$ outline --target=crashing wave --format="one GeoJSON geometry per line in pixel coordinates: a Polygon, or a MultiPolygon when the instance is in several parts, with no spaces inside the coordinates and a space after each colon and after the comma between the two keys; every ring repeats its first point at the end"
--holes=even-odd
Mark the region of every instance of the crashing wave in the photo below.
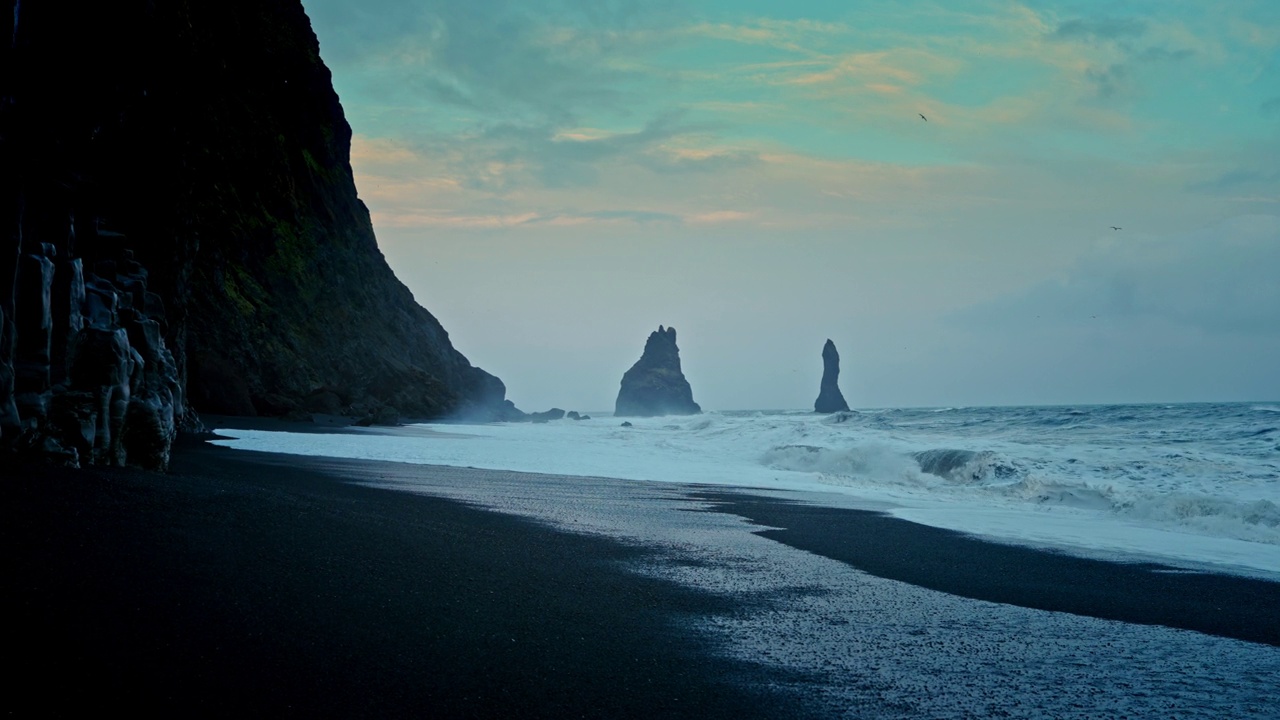
{"type": "Polygon", "coordinates": [[[1139,519],[1180,525],[1213,535],[1232,537],[1280,545],[1280,505],[1264,499],[1247,502],[1237,502],[1205,496],[1187,495],[1170,495],[1144,498],[1126,504],[1122,509],[1123,514],[1139,519]]]}
{"type": "Polygon", "coordinates": [[[989,451],[977,451],[958,449],[933,449],[914,453],[911,455],[918,463],[921,471],[953,482],[968,484],[975,483],[984,483],[1013,480],[1019,474],[1016,467],[1000,458],[996,453],[989,451]]]}
{"type": "Polygon", "coordinates": [[[776,446],[765,452],[759,461],[764,465],[773,469],[814,473],[837,476],[859,476],[891,481],[912,480],[919,473],[909,458],[887,447],[868,445],[837,449],[808,445],[790,444],[776,446]]]}
{"type": "Polygon", "coordinates": [[[689,423],[685,429],[689,431],[701,431],[706,430],[714,426],[715,423],[712,416],[708,415],[705,415],[689,423]]]}
{"type": "Polygon", "coordinates": [[[1031,502],[1040,505],[1070,507],[1101,511],[1115,511],[1117,507],[1112,486],[1100,487],[1085,483],[1081,484],[1049,481],[1036,477],[1026,477],[1004,488],[1004,493],[1008,496],[1026,502],[1031,502]]]}

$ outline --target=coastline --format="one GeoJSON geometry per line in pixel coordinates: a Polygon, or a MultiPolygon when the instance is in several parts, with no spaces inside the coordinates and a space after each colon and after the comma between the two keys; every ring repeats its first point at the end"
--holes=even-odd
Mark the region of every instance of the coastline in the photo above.
{"type": "MultiPolygon", "coordinates": [[[[280,455],[224,449],[187,437],[176,449],[169,474],[117,469],[5,471],[4,540],[19,551],[10,578],[18,607],[10,642],[22,663],[10,709],[128,706],[177,710],[198,704],[216,713],[411,716],[427,708],[445,716],[594,716],[801,717],[834,713],[802,695],[820,682],[798,670],[745,659],[694,627],[697,619],[730,624],[773,612],[755,590],[718,595],[632,571],[638,564],[667,562],[659,550],[480,508],[477,504],[355,484],[396,475],[480,484],[500,472],[280,455]]],[[[703,486],[671,486],[690,512],[747,519],[754,534],[870,574],[961,597],[1249,640],[1270,662],[1280,641],[1270,610],[1280,601],[1280,584],[1215,574],[1188,574],[997,544],[871,512],[817,507],[703,486]]],[[[920,630],[903,627],[891,653],[908,653],[920,630]]],[[[866,716],[911,716],[875,702],[858,708],[866,716]]],[[[504,473],[537,493],[539,476],[504,473]]],[[[703,559],[714,573],[721,559],[703,559]]]]}
{"type": "MultiPolygon", "coordinates": [[[[1280,603],[1280,581],[1226,570],[1192,569],[1155,560],[1089,557],[1066,550],[986,537],[898,518],[878,510],[830,507],[806,502],[803,494],[777,490],[771,495],[756,494],[751,487],[678,485],[690,500],[707,503],[709,511],[734,515],[762,528],[754,533],[796,549],[832,559],[872,575],[971,599],[1144,625],[1156,625],[1280,647],[1280,619],[1270,618],[1280,603]]],[[[354,479],[380,463],[359,460],[325,459],[322,463],[354,479]]],[[[387,434],[410,432],[447,435],[418,428],[357,428],[350,430],[387,434]]],[[[473,469],[444,466],[418,466],[388,463],[397,468],[429,467],[434,472],[469,472],[473,469]]],[[[491,471],[531,476],[537,473],[491,471]]]]}
{"type": "Polygon", "coordinates": [[[624,571],[644,550],[597,538],[579,536],[457,502],[343,483],[284,455],[274,463],[186,439],[167,474],[127,469],[5,469],[1,534],[7,547],[17,549],[7,577],[16,612],[10,618],[9,653],[20,660],[5,701],[8,712],[53,714],[110,708],[169,710],[197,708],[214,715],[286,715],[330,717],[478,717],[664,716],[677,717],[805,717],[793,700],[768,690],[777,682],[758,667],[726,662],[681,625],[685,616],[726,611],[721,599],[624,571]]]}
{"type": "Polygon", "coordinates": [[[1266,433],[1244,421],[1222,432],[1244,444],[1198,448],[1196,438],[1204,428],[1184,428],[1168,447],[1152,452],[1133,437],[1108,442],[1096,427],[1065,445],[1035,440],[1056,418],[998,418],[994,428],[981,418],[907,415],[887,421],[902,432],[884,430],[879,420],[863,418],[857,427],[806,413],[751,413],[638,421],[629,429],[607,420],[584,423],[503,423],[457,426],[433,424],[390,429],[359,428],[336,435],[229,427],[217,444],[247,450],[578,477],[625,479],[684,486],[704,485],[837,507],[892,510],[893,517],[993,541],[1124,563],[1153,563],[1214,574],[1227,573],[1280,582],[1280,510],[1271,499],[1276,468],[1267,459],[1266,433]],[[978,428],[975,436],[945,434],[954,423],[978,428]],[[426,438],[468,440],[464,442],[418,442],[426,438]],[[1232,459],[1208,461],[1224,451],[1232,459]]]}
{"type": "Polygon", "coordinates": [[[718,512],[732,513],[762,527],[757,534],[795,548],[836,560],[877,576],[967,598],[1129,623],[1169,627],[1280,647],[1280,582],[1223,572],[1193,571],[1152,562],[1126,562],[1090,558],[1041,548],[993,541],[942,528],[910,522],[876,511],[825,507],[734,492],[710,491],[698,494],[718,512]]]}

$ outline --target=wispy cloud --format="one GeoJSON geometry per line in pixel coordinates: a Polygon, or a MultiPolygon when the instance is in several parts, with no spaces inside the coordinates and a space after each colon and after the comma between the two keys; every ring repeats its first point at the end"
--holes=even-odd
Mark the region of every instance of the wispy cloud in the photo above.
{"type": "Polygon", "coordinates": [[[383,3],[374,11],[336,0],[308,0],[308,10],[335,30],[325,38],[324,52],[329,61],[348,64],[366,80],[363,91],[373,96],[404,101],[423,98],[470,111],[481,111],[493,117],[557,123],[568,122],[592,107],[624,110],[637,82],[646,83],[648,76],[614,60],[620,56],[644,50],[670,36],[669,28],[681,21],[676,5],[625,0],[599,4],[580,0],[474,0],[463,4],[449,0],[396,1],[383,3]]]}
{"type": "Polygon", "coordinates": [[[1236,168],[1209,180],[1193,182],[1188,185],[1189,189],[1197,191],[1216,192],[1238,192],[1243,188],[1280,187],[1280,171],[1273,168],[1266,170],[1251,168],[1236,168]]]}
{"type": "Polygon", "coordinates": [[[695,139],[714,136],[715,126],[689,120],[686,111],[673,110],[656,115],[638,129],[617,131],[586,130],[580,131],[555,125],[527,125],[505,124],[492,126],[475,135],[450,138],[444,141],[452,146],[455,157],[455,171],[477,186],[495,192],[509,192],[531,182],[552,187],[578,187],[596,182],[604,165],[637,164],[668,172],[713,171],[742,166],[753,161],[751,154],[739,151],[703,150],[699,152],[683,149],[694,144],[695,139]],[[483,171],[496,163],[511,170],[498,177],[487,177],[483,171]]]}
{"type": "Polygon", "coordinates": [[[375,227],[392,228],[435,228],[440,227],[474,229],[492,229],[513,227],[536,221],[540,217],[535,213],[523,213],[512,215],[479,215],[437,214],[418,211],[406,212],[382,212],[374,214],[375,227]]]}
{"type": "Polygon", "coordinates": [[[1141,62],[1178,62],[1189,59],[1196,54],[1195,50],[1188,48],[1172,49],[1162,46],[1153,46],[1149,47],[1137,54],[1136,59],[1141,62]]]}
{"type": "MultiPolygon", "coordinates": [[[[704,23],[629,1],[594,12],[585,3],[520,5],[512,0],[483,0],[471,10],[444,1],[402,4],[390,42],[367,43],[359,67],[379,66],[383,85],[403,79],[402,100],[420,92],[416,106],[389,105],[372,114],[376,133],[398,138],[398,144],[380,148],[365,138],[361,194],[384,199],[381,212],[418,202],[453,211],[426,213],[422,221],[457,216],[477,226],[517,222],[576,224],[604,223],[705,222],[710,218],[763,224],[820,223],[871,213],[814,206],[812,199],[850,192],[848,177],[863,177],[857,161],[896,159],[877,168],[880,183],[902,162],[919,167],[980,165],[999,158],[1066,166],[1074,153],[1139,158],[1166,127],[1173,137],[1189,138],[1176,116],[1151,117],[1138,111],[1151,86],[1223,58],[1213,35],[1179,17],[1059,17],[1050,6],[998,5],[966,10],[935,8],[923,16],[887,4],[870,6],[857,22],[749,18],[704,23]],[[770,194],[748,188],[776,187],[794,169],[824,155],[842,159],[822,189],[802,175],[791,178],[805,191],[770,194]],[[569,208],[568,193],[593,199],[569,208]],[[396,163],[409,151],[416,161],[396,163]]],[[[1233,197],[1269,196],[1264,177],[1229,189],[1233,197]]],[[[1229,193],[1189,178],[1209,164],[1170,180],[1198,193],[1229,193]]],[[[1280,110],[1280,97],[1261,102],[1264,113],[1280,110]]]]}
{"type": "Polygon", "coordinates": [[[1272,215],[1246,215],[1173,238],[1126,237],[1099,242],[1062,277],[1037,284],[1031,289],[959,312],[956,319],[977,325],[1044,326],[1129,322],[1154,319],[1210,333],[1280,333],[1280,283],[1275,283],[1274,268],[1280,266],[1280,217],[1272,215]]]}
{"type": "Polygon", "coordinates": [[[616,221],[622,221],[644,225],[652,223],[679,223],[683,221],[682,217],[671,213],[640,210],[598,210],[580,213],[562,213],[539,219],[539,222],[546,222],[568,224],[584,224],[589,222],[604,223],[610,223],[616,221]]]}
{"type": "Polygon", "coordinates": [[[1148,19],[1133,17],[1097,17],[1075,18],[1059,22],[1046,36],[1050,46],[1077,47],[1077,72],[1081,72],[1093,100],[1131,100],[1140,93],[1144,77],[1158,65],[1183,62],[1197,57],[1220,57],[1221,50],[1206,42],[1179,20],[1154,16],[1148,19]]]}
{"type": "Polygon", "coordinates": [[[927,78],[956,72],[960,62],[928,52],[911,49],[900,48],[890,51],[868,52],[855,52],[829,58],[822,69],[789,78],[786,82],[796,85],[806,85],[810,86],[849,82],[863,84],[884,84],[917,85],[927,78]]]}
{"type": "Polygon", "coordinates": [[[1146,22],[1133,18],[1098,17],[1100,18],[1075,18],[1061,22],[1048,36],[1051,40],[1064,41],[1114,41],[1142,36],[1147,30],[1146,22]]]}
{"type": "MultiPolygon", "coordinates": [[[[699,25],[695,30],[708,38],[777,50],[769,62],[746,62],[722,66],[702,77],[688,76],[698,87],[728,87],[779,98],[767,108],[747,110],[760,119],[780,104],[792,107],[791,119],[804,107],[814,122],[861,123],[872,127],[894,125],[923,111],[933,123],[955,126],[972,138],[984,134],[993,138],[1001,125],[1039,123],[1054,127],[1075,122],[1081,130],[1109,132],[1129,126],[1117,117],[1100,124],[1098,109],[1071,105],[1130,96],[1141,78],[1131,70],[1129,53],[1102,38],[1140,38],[1149,33],[1145,21],[1121,19],[1080,19],[1061,21],[1018,4],[980,12],[935,8],[925,16],[937,23],[935,31],[906,10],[896,14],[882,6],[868,12],[872,18],[888,15],[889,24],[769,22],[759,20],[699,25]],[[972,88],[974,97],[965,97],[960,88],[972,88]]],[[[1142,62],[1183,59],[1195,53],[1170,44],[1162,33],[1159,46],[1146,47],[1142,62]]],[[[787,121],[774,115],[769,122],[787,121]]]]}
{"type": "Polygon", "coordinates": [[[716,173],[737,170],[760,162],[758,153],[748,150],[722,149],[709,149],[663,146],[646,153],[638,158],[640,163],[656,172],[665,173],[716,173]]]}
{"type": "Polygon", "coordinates": [[[741,22],[699,23],[683,28],[681,32],[690,36],[747,44],[762,45],[803,55],[820,53],[818,46],[825,44],[833,38],[849,36],[853,30],[848,24],[833,22],[825,22],[803,19],[786,20],[766,18],[755,18],[741,22]]]}
{"type": "Polygon", "coordinates": [[[1104,68],[1090,68],[1085,71],[1085,76],[1095,87],[1096,96],[1106,99],[1114,97],[1120,94],[1126,86],[1129,80],[1129,71],[1127,65],[1120,63],[1114,63],[1104,68]]]}
{"type": "Polygon", "coordinates": [[[754,217],[754,213],[732,210],[721,210],[717,211],[711,211],[695,214],[686,219],[688,222],[696,224],[714,224],[743,221],[747,220],[754,217]]]}
{"type": "Polygon", "coordinates": [[[1252,19],[1236,16],[1228,16],[1227,21],[1229,30],[1233,39],[1252,46],[1265,49],[1274,49],[1280,46],[1280,25],[1276,21],[1274,5],[1271,10],[1271,17],[1266,20],[1252,19]]]}

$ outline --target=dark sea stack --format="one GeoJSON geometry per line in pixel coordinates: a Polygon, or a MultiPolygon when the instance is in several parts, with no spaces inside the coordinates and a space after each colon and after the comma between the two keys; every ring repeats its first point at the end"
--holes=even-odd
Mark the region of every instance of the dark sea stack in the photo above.
{"type": "Polygon", "coordinates": [[[538,423],[543,423],[564,418],[566,414],[564,410],[559,408],[552,408],[547,411],[530,413],[525,418],[528,422],[538,423]]]}
{"type": "Polygon", "coordinates": [[[518,414],[499,379],[474,366],[451,345],[447,332],[393,275],[376,244],[368,211],[357,195],[349,160],[351,134],[300,0],[196,0],[61,4],[11,1],[0,15],[0,194],[0,443],[9,448],[75,444],[100,461],[162,466],[170,427],[195,420],[189,409],[212,413],[283,416],[302,412],[317,393],[332,393],[342,413],[352,417],[462,417],[497,420],[518,414]],[[93,447],[55,427],[85,424],[95,427],[93,447]]]}
{"type": "Polygon", "coordinates": [[[849,411],[849,408],[838,386],[839,366],[839,355],[832,340],[827,339],[822,351],[822,355],[824,368],[820,386],[820,393],[815,402],[815,411],[821,413],[832,413],[849,411]]]}
{"type": "Polygon", "coordinates": [[[649,335],[641,359],[624,374],[615,406],[615,417],[631,416],[646,417],[668,415],[688,415],[701,413],[701,407],[692,400],[691,387],[683,375],[680,362],[675,329],[659,326],[658,330],[649,335]]]}

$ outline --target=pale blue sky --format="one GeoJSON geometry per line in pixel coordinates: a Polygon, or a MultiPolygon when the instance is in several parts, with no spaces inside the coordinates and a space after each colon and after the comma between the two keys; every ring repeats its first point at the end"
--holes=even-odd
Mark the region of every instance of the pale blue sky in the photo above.
{"type": "Polygon", "coordinates": [[[853,406],[1280,399],[1280,92],[1280,2],[740,2],[304,0],[354,133],[353,166],[384,252],[398,274],[474,363],[501,376],[521,408],[611,409],[620,379],[658,324],[675,325],[695,399],[708,409],[809,407],[817,393],[822,342],[833,338],[844,357],[843,390],[853,406]]]}

